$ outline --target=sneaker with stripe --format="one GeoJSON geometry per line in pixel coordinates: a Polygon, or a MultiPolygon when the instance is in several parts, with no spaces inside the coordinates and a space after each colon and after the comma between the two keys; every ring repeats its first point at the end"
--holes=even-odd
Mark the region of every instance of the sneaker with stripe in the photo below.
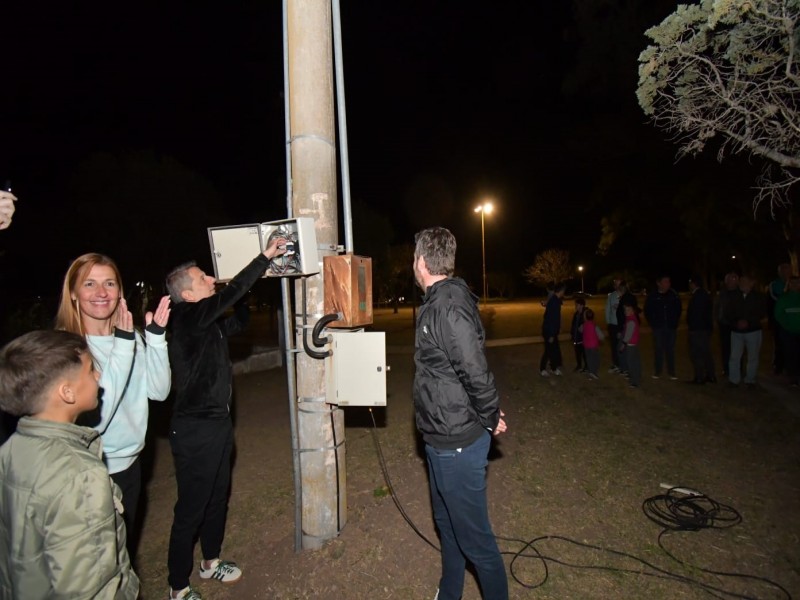
{"type": "Polygon", "coordinates": [[[241,569],[237,567],[234,562],[227,561],[223,561],[219,559],[214,559],[210,564],[208,568],[204,568],[202,561],[199,570],[199,574],[202,579],[211,579],[226,583],[234,583],[240,579],[242,575],[241,569]]]}

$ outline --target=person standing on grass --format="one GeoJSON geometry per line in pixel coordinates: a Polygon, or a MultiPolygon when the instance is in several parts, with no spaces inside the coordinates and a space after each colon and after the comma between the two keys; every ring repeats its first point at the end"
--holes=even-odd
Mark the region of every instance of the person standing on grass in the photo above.
{"type": "Polygon", "coordinates": [[[542,335],[544,342],[544,352],[540,362],[540,375],[544,377],[550,376],[547,370],[548,361],[553,374],[561,376],[562,357],[558,337],[560,330],[562,301],[565,291],[565,283],[560,283],[554,286],[553,294],[549,297],[545,308],[542,329],[542,335]]]}
{"type": "Polygon", "coordinates": [[[594,319],[594,311],[590,308],[586,308],[584,313],[585,317],[583,332],[583,343],[585,352],[586,366],[588,373],[588,377],[593,380],[599,379],[598,373],[599,363],[599,344],[605,337],[600,327],[595,324],[594,319]]]}
{"type": "Polygon", "coordinates": [[[722,288],[719,292],[715,313],[718,327],[723,375],[729,378],[729,366],[731,351],[731,341],[732,325],[726,318],[727,306],[732,298],[739,294],[739,275],[734,272],[730,272],[725,275],[722,288]]]}
{"type": "Polygon", "coordinates": [[[616,373],[628,377],[628,367],[625,354],[619,354],[620,343],[622,340],[626,320],[625,311],[625,306],[629,304],[634,307],[636,313],[638,314],[639,310],[636,297],[630,290],[626,281],[622,280],[617,284],[618,300],[616,312],[616,318],[618,325],[616,338],[612,340],[613,345],[617,346],[619,368],[616,373]]]}
{"type": "Polygon", "coordinates": [[[457,241],[450,231],[441,227],[432,227],[416,234],[413,268],[416,282],[424,293],[416,322],[415,367],[413,390],[416,425],[425,443],[433,515],[441,541],[441,575],[436,596],[437,600],[457,600],[462,597],[467,560],[475,568],[484,600],[508,600],[508,587],[506,571],[489,520],[486,487],[486,474],[491,437],[506,431],[507,427],[499,406],[499,395],[485,356],[485,334],[478,310],[478,297],[473,294],[462,279],[453,277],[457,241]]]}
{"type": "Polygon", "coordinates": [[[583,339],[585,302],[585,298],[579,297],[575,299],[575,311],[572,319],[570,332],[576,360],[576,366],[574,370],[580,372],[586,372],[586,355],[584,349],[584,343],[583,339]]]}
{"type": "Polygon", "coordinates": [[[785,370],[789,378],[790,385],[797,386],[800,382],[800,277],[791,276],[788,281],[788,289],[777,300],[774,312],[775,319],[780,327],[781,340],[785,370]]]}
{"type": "Polygon", "coordinates": [[[629,376],[629,387],[636,388],[640,387],[642,370],[641,365],[641,355],[638,347],[640,335],[640,321],[635,304],[628,301],[623,306],[625,317],[624,326],[622,330],[622,338],[620,344],[620,355],[624,354],[629,376]]]}
{"type": "Polygon", "coordinates": [[[766,316],[766,301],[763,294],[754,289],[755,279],[746,273],[739,278],[739,292],[733,295],[726,306],[726,319],[732,324],[731,341],[731,352],[729,364],[729,381],[731,385],[737,386],[742,382],[741,361],[746,350],[747,360],[744,382],[747,388],[754,388],[756,384],[759,361],[759,355],[763,337],[763,328],[762,321],[766,316]]]}
{"type": "Polygon", "coordinates": [[[787,263],[783,263],[778,266],[777,271],[777,278],[768,284],[768,320],[770,328],[773,333],[773,360],[772,365],[774,374],[779,375],[785,370],[785,358],[783,352],[783,345],[782,341],[783,337],[782,325],[775,318],[775,307],[779,298],[788,291],[788,283],[792,273],[791,265],[787,263]]]}
{"type": "Polygon", "coordinates": [[[230,490],[233,429],[230,414],[232,391],[232,372],[227,337],[243,330],[249,321],[249,308],[240,301],[269,266],[270,260],[286,251],[285,238],[274,238],[266,249],[239,272],[220,293],[216,293],[214,278],[205,274],[194,262],[181,265],[168,274],[165,284],[174,304],[171,317],[172,335],[169,348],[173,374],[174,407],[169,436],[174,462],[178,492],[168,550],[168,579],[171,599],[200,600],[201,595],[189,585],[195,542],[199,536],[203,557],[199,570],[199,577],[232,584],[241,578],[243,572],[234,562],[220,560],[230,490]],[[226,318],[225,313],[233,306],[234,314],[226,318]]]}
{"type": "Polygon", "coordinates": [[[619,286],[624,281],[616,277],[613,281],[613,290],[608,295],[605,307],[605,318],[608,332],[608,336],[611,341],[611,356],[612,364],[609,369],[609,373],[621,373],[619,362],[617,342],[619,331],[618,313],[620,298],[619,286]]]}
{"type": "Polygon", "coordinates": [[[657,288],[654,292],[648,294],[645,304],[645,315],[652,329],[654,344],[654,371],[653,378],[658,379],[661,375],[665,358],[669,378],[673,380],[677,379],[675,368],[675,346],[677,335],[677,328],[682,309],[681,301],[677,293],[671,286],[671,280],[669,276],[661,276],[656,280],[657,288]]]}
{"type": "Polygon", "coordinates": [[[713,308],[711,298],[707,291],[703,288],[701,279],[694,275],[689,281],[689,287],[691,296],[687,306],[686,316],[689,335],[689,352],[694,371],[693,384],[716,383],[712,353],[710,345],[713,327],[713,308]]]}

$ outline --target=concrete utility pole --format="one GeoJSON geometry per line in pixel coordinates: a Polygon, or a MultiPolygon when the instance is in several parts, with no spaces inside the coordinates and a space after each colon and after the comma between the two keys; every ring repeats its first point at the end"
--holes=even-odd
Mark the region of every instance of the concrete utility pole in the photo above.
{"type": "MultiPolygon", "coordinates": [[[[314,217],[318,244],[334,249],[338,244],[336,158],[331,8],[330,0],[287,0],[288,58],[293,217],[314,217]]],[[[302,549],[319,549],[325,541],[336,537],[347,520],[344,414],[339,407],[326,403],[325,362],[300,352],[297,357],[297,401],[302,499],[302,549]]],[[[313,326],[323,314],[324,306],[323,278],[321,273],[307,279],[306,311],[308,327],[313,326]]],[[[296,323],[296,348],[302,348],[302,286],[298,280],[295,290],[297,312],[296,323]]],[[[335,250],[320,250],[320,256],[335,254],[335,250]]]]}

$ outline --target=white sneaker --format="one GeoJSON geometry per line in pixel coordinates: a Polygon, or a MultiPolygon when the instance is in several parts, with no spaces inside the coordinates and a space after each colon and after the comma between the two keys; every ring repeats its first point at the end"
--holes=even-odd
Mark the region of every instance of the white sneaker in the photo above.
{"type": "MultiPolygon", "coordinates": [[[[541,370],[540,373],[541,376],[544,377],[549,377],[549,372],[546,370],[541,370]]],[[[438,595],[438,592],[437,593],[438,595]]]]}
{"type": "Polygon", "coordinates": [[[438,600],[439,594],[439,590],[438,588],[435,596],[433,600],[438,600]]]}
{"type": "Polygon", "coordinates": [[[171,589],[167,597],[171,600],[202,600],[201,594],[195,590],[188,586],[179,591],[177,595],[173,595],[173,591],[171,589]]]}
{"type": "Polygon", "coordinates": [[[588,375],[589,378],[593,380],[598,380],[599,378],[599,376],[594,373],[591,373],[591,371],[588,375]]]}
{"type": "Polygon", "coordinates": [[[239,580],[242,575],[242,571],[238,568],[234,562],[224,561],[218,559],[214,559],[206,570],[201,562],[199,570],[199,574],[202,579],[213,579],[225,583],[233,583],[239,580]]]}
{"type": "Polygon", "coordinates": [[[560,376],[563,374],[559,367],[558,369],[557,367],[554,372],[555,375],[560,376]]]}

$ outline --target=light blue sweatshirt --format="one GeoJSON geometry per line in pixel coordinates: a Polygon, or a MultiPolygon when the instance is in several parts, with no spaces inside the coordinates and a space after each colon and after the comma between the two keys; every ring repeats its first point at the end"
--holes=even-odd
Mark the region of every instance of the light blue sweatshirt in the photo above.
{"type": "Polygon", "coordinates": [[[170,392],[171,375],[164,329],[152,323],[145,331],[144,340],[139,332],[131,333],[121,331],[109,336],[86,335],[86,339],[95,361],[95,365],[100,373],[99,385],[103,390],[99,423],[94,428],[101,433],[106,464],[111,474],[127,470],[143,449],[149,414],[148,399],[164,401],[170,392]]]}

